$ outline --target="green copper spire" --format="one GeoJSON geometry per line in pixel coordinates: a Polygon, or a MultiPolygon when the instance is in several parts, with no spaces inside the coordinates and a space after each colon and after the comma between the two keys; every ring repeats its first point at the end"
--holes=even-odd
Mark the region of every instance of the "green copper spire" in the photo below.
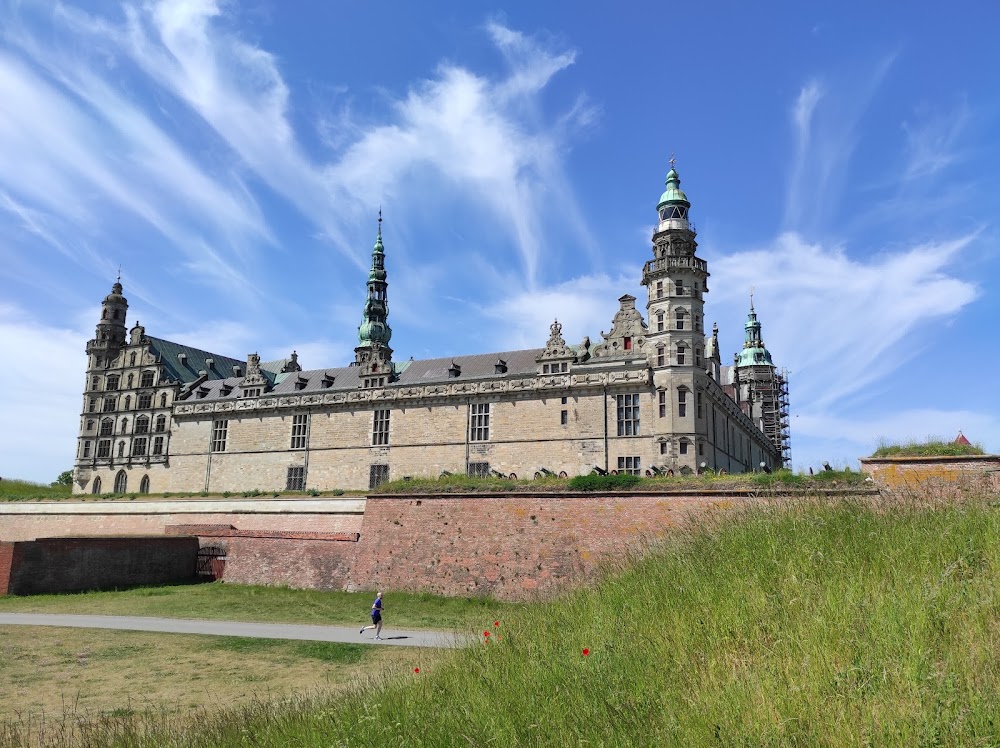
{"type": "Polygon", "coordinates": [[[746,366],[774,366],[770,354],[763,341],[761,331],[761,325],[756,316],[751,293],[751,301],[750,310],[745,327],[745,339],[743,350],[737,355],[736,366],[740,368],[746,366]]]}
{"type": "Polygon", "coordinates": [[[661,221],[672,219],[682,219],[686,221],[690,203],[685,194],[680,188],[680,178],[674,166],[675,160],[672,156],[670,160],[671,166],[666,178],[666,189],[662,194],[657,205],[657,210],[661,221]]]}
{"type": "Polygon", "coordinates": [[[391,329],[387,322],[388,313],[386,273],[384,263],[384,250],[381,233],[381,208],[379,212],[377,237],[372,253],[372,263],[367,282],[368,294],[364,309],[363,319],[358,331],[359,347],[370,347],[374,344],[388,345],[391,335],[391,329]]]}

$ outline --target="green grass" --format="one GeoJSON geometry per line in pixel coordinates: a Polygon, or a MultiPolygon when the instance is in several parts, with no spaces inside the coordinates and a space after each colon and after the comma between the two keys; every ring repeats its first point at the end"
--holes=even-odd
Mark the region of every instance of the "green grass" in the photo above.
{"type": "Polygon", "coordinates": [[[469,647],[416,672],[385,672],[373,683],[348,696],[313,695],[278,703],[263,702],[223,714],[192,719],[184,731],[159,730],[154,716],[90,722],[78,746],[299,746],[787,746],[995,746],[1000,729],[1000,596],[1000,512],[980,504],[933,510],[910,508],[875,511],[853,504],[748,512],[741,520],[694,532],[600,584],[548,604],[511,610],[495,629],[487,616],[476,629],[491,631],[490,643],[469,647]]]}
{"type": "Polygon", "coordinates": [[[353,664],[363,661],[366,655],[372,653],[372,647],[365,644],[357,644],[315,641],[293,641],[277,639],[242,637],[219,637],[211,644],[214,648],[251,656],[260,652],[284,654],[289,660],[309,658],[332,664],[353,664]]]}
{"type": "Polygon", "coordinates": [[[985,452],[981,444],[972,444],[964,445],[931,437],[921,443],[913,441],[903,444],[882,442],[871,456],[876,458],[881,457],[904,456],[953,456],[984,455],[985,452]]]}
{"type": "Polygon", "coordinates": [[[68,498],[72,491],[72,486],[60,485],[48,485],[13,479],[3,478],[0,482],[0,501],[12,501],[38,499],[55,499],[68,498]]]}
{"type": "MultiPolygon", "coordinates": [[[[358,626],[367,622],[373,593],[289,589],[278,587],[233,585],[218,582],[213,583],[141,588],[126,590],[0,598],[0,612],[24,612],[146,616],[155,617],[358,626]]],[[[442,597],[424,593],[394,592],[390,589],[385,592],[387,627],[451,630],[465,626],[469,620],[507,613],[519,606],[483,598],[442,597]]]]}

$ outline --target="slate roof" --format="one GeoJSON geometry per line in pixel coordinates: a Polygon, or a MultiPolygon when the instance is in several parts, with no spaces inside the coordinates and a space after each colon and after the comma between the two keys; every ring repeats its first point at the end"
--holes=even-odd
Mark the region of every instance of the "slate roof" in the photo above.
{"type": "MultiPolygon", "coordinates": [[[[505,378],[536,373],[538,365],[536,360],[545,349],[533,349],[399,362],[395,364],[397,378],[393,385],[404,386],[449,381],[449,369],[454,362],[462,370],[457,381],[490,378],[505,378]],[[496,374],[495,365],[498,360],[506,361],[508,371],[504,374],[496,374]]],[[[269,394],[287,394],[302,392],[355,390],[361,388],[364,372],[360,366],[349,366],[278,374],[273,388],[269,394]],[[333,384],[327,388],[323,386],[323,378],[333,378],[333,384]],[[304,387],[296,387],[300,381],[306,382],[304,387]]],[[[207,399],[211,400],[237,398],[240,393],[239,387],[242,377],[232,376],[224,379],[208,380],[194,390],[193,400],[207,399]],[[228,395],[221,395],[224,388],[230,388],[228,395]]]]}
{"type": "Polygon", "coordinates": [[[221,379],[235,376],[234,366],[239,366],[245,371],[246,365],[243,361],[205,351],[158,338],[147,336],[152,354],[158,358],[166,370],[165,377],[172,380],[176,380],[186,384],[198,379],[200,370],[206,371],[210,380],[221,379]],[[180,360],[177,354],[185,354],[185,361],[180,360]],[[211,367],[206,363],[206,359],[212,359],[213,363],[211,367]]]}

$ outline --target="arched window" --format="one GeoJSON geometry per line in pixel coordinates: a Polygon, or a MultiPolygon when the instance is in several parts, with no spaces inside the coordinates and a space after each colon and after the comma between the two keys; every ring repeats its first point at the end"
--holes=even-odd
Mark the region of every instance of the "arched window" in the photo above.
{"type": "Polygon", "coordinates": [[[149,432],[149,427],[150,421],[148,417],[144,416],[141,416],[136,419],[135,424],[135,428],[134,432],[137,434],[144,434],[149,432]]]}
{"type": "Polygon", "coordinates": [[[165,431],[166,421],[166,416],[162,414],[157,416],[155,424],[155,432],[161,432],[165,431]]]}
{"type": "Polygon", "coordinates": [[[136,355],[138,355],[134,352],[130,354],[130,366],[134,366],[136,362],[136,355]]]}
{"type": "Polygon", "coordinates": [[[162,393],[160,397],[160,407],[166,407],[167,403],[167,393],[162,393]]]}
{"type": "Polygon", "coordinates": [[[124,434],[127,432],[128,422],[128,418],[122,418],[120,425],[120,433],[124,434]]]}
{"type": "Polygon", "coordinates": [[[101,479],[99,475],[94,479],[91,491],[92,494],[100,494],[101,490],[101,479]]]}
{"type": "Polygon", "coordinates": [[[127,475],[124,470],[120,470],[115,477],[114,490],[115,493],[125,493],[127,489],[127,475]]]}
{"type": "Polygon", "coordinates": [[[133,387],[134,375],[130,373],[127,378],[127,388],[130,389],[133,387]]]}
{"type": "Polygon", "coordinates": [[[124,457],[125,442],[121,440],[118,444],[118,457],[124,457]]]}
{"type": "Polygon", "coordinates": [[[131,400],[131,396],[126,396],[124,399],[124,409],[126,410],[130,409],[131,400]]]}
{"type": "Polygon", "coordinates": [[[139,488],[139,493],[148,494],[150,489],[149,475],[144,475],[141,480],[139,488]]]}

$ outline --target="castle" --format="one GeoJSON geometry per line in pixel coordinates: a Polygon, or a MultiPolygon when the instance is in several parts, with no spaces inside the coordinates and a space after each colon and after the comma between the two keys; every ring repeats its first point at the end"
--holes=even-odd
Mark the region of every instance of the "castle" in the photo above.
{"type": "Polygon", "coordinates": [[[646,318],[636,307],[636,297],[626,294],[601,342],[568,345],[556,320],[543,348],[420,360],[394,361],[388,315],[385,251],[379,222],[354,362],[345,367],[303,370],[294,351],[288,359],[266,363],[252,353],[245,362],[147,335],[138,322],[126,336],[127,304],[120,281],[104,299],[94,338],[87,343],[87,373],[74,474],[75,493],[368,489],[392,479],[455,473],[531,477],[544,474],[577,475],[595,470],[636,474],[675,474],[714,470],[735,473],[779,467],[788,462],[787,379],[773,363],[751,300],[743,347],[730,367],[721,364],[717,325],[705,336],[703,309],[709,274],[706,261],[697,256],[696,233],[688,215],[690,204],[671,163],[652,239],[653,257],[644,265],[641,283],[646,287],[646,318]]]}

